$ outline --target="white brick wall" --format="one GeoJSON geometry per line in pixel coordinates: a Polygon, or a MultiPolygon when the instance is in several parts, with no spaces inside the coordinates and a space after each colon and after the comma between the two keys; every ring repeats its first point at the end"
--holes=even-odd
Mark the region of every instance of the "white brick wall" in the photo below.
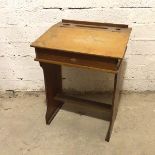
{"type": "MultiPolygon", "coordinates": [[[[99,0],[40,0],[37,1],[33,0],[0,0],[0,91],[11,90],[44,90],[42,71],[37,62],[33,62],[34,55],[34,49],[29,46],[31,42],[41,35],[46,29],[63,18],[68,19],[74,19],[95,21],[104,22],[122,23],[129,24],[133,29],[126,54],[126,69],[123,84],[123,90],[140,91],[155,90],[155,0],[114,0],[116,1],[109,0],[105,1],[99,0]]],[[[90,70],[84,70],[64,67],[63,69],[64,85],[65,89],[81,91],[97,91],[108,90],[112,88],[112,75],[90,70]]]]}

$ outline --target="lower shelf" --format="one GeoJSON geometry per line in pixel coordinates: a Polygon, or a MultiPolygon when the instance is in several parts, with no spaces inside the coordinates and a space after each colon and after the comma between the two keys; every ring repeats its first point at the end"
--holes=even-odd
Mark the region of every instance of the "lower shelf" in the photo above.
{"type": "Polygon", "coordinates": [[[62,101],[65,103],[62,109],[77,113],[84,115],[86,115],[102,119],[107,120],[109,121],[109,117],[112,110],[112,105],[101,102],[96,101],[83,98],[76,95],[72,95],[64,93],[61,93],[56,95],[55,100],[62,101]]]}

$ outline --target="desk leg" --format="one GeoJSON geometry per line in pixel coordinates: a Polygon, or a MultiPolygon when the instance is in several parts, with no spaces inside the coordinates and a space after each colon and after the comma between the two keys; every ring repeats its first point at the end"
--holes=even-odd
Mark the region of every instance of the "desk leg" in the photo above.
{"type": "Polygon", "coordinates": [[[59,101],[55,101],[54,98],[56,94],[61,92],[62,90],[62,83],[61,70],[61,66],[59,65],[51,64],[41,63],[40,61],[40,65],[43,69],[44,77],[45,86],[46,98],[47,107],[46,118],[46,124],[50,124],[52,120],[59,110],[63,104],[63,103],[59,101]]]}
{"type": "Polygon", "coordinates": [[[116,118],[119,104],[120,96],[120,85],[122,80],[121,77],[122,79],[121,74],[121,65],[119,71],[119,72],[115,74],[114,79],[114,88],[112,102],[112,110],[111,114],[110,123],[107,135],[106,134],[106,138],[105,140],[109,142],[113,128],[114,122],[116,118]]]}

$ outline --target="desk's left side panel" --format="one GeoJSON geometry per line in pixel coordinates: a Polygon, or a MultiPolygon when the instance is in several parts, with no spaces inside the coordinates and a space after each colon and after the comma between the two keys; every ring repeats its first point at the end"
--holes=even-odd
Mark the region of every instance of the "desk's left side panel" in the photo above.
{"type": "MultiPolygon", "coordinates": [[[[54,117],[57,113],[63,104],[63,102],[59,101],[57,101],[54,99],[57,93],[61,93],[62,91],[62,74],[61,65],[53,64],[49,63],[39,62],[41,67],[42,67],[44,76],[45,89],[46,97],[47,109],[45,118],[46,120],[46,124],[50,124],[54,117]]],[[[37,54],[37,49],[35,49],[36,51],[37,54]]]]}

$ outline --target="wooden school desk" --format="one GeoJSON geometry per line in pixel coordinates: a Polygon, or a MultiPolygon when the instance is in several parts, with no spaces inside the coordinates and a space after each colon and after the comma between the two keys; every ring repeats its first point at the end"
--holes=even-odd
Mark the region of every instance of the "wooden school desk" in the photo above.
{"type": "Polygon", "coordinates": [[[92,103],[92,101],[82,99],[67,95],[62,92],[62,78],[61,67],[62,65],[93,69],[96,69],[105,72],[114,73],[114,87],[112,101],[112,105],[104,104],[102,103],[102,108],[110,113],[110,123],[106,138],[105,140],[109,142],[118,109],[119,97],[119,86],[121,82],[120,78],[121,74],[121,67],[123,58],[126,50],[131,28],[128,28],[128,25],[118,24],[102,23],[81,21],[67,20],[62,20],[62,22],[57,23],[48,30],[44,34],[31,44],[32,47],[35,47],[36,56],[35,60],[39,61],[40,65],[43,69],[46,95],[47,108],[46,117],[46,123],[49,124],[52,120],[65,101],[73,101],[86,102],[92,104],[101,105],[100,103],[96,102],[92,103]]]}

